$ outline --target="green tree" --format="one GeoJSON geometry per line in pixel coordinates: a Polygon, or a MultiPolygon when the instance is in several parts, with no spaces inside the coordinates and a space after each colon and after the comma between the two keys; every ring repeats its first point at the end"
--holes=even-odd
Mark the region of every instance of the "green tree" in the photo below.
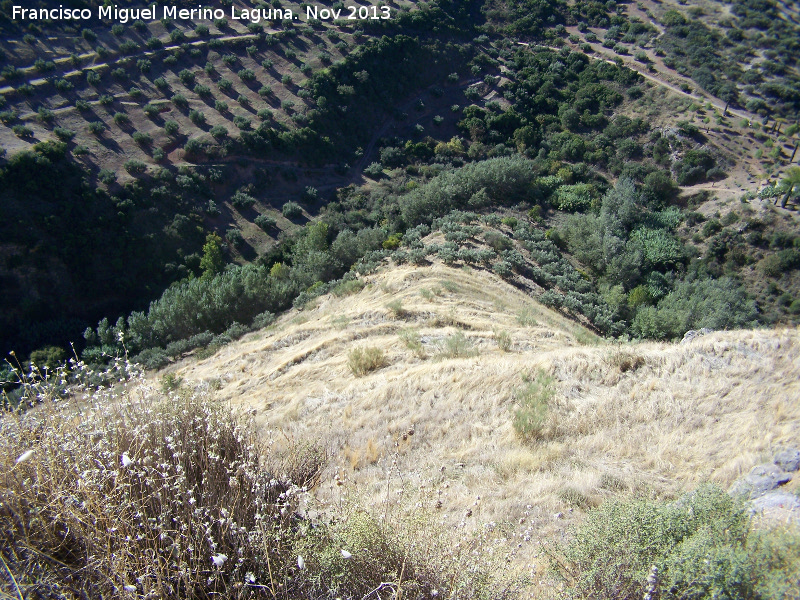
{"type": "Polygon", "coordinates": [[[222,272],[224,265],[224,261],[222,251],[222,239],[215,233],[209,233],[206,238],[206,242],[203,248],[203,255],[201,259],[200,266],[203,271],[203,277],[210,278],[222,272]]]}

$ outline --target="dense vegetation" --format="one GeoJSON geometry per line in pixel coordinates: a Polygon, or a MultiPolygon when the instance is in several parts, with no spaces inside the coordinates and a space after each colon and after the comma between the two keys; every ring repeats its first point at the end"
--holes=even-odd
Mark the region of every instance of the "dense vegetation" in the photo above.
{"type": "MultiPolygon", "coordinates": [[[[147,58],[136,53],[147,28],[113,29],[95,53],[117,62],[67,78],[45,61],[21,71],[6,54],[3,78],[16,87],[3,102],[41,108],[32,116],[56,138],[6,157],[0,168],[4,244],[2,346],[22,352],[79,341],[86,327],[105,317],[98,328],[85,331],[86,357],[95,361],[126,348],[154,367],[189,349],[219,344],[271,319],[273,314],[331,288],[339,278],[374,268],[384,256],[421,263],[433,255],[447,262],[482,265],[512,280],[520,276],[545,288],[541,300],[582,320],[604,334],[673,339],[692,326],[736,327],[787,319],[800,310],[791,278],[800,263],[795,235],[770,231],[775,223],[748,218],[747,198],[739,213],[707,220],[679,198],[678,187],[724,178],[726,162],[694,125],[682,121],[677,128],[656,128],[626,109],[648,86],[636,72],[566,48],[566,26],[606,28],[606,46],[654,44],[655,27],[626,16],[626,5],[595,2],[440,2],[398,11],[396,18],[353,29],[271,22],[272,34],[257,25],[232,32],[224,22],[190,31],[169,23],[160,24],[168,36],[146,38],[147,58]],[[86,148],[45,102],[50,86],[87,119],[87,133],[112,150],[109,128],[128,134],[145,160],[130,158],[117,170],[85,161],[86,148]],[[322,193],[287,165],[294,163],[339,179],[338,191],[322,193]],[[757,271],[773,281],[765,294],[756,292],[743,273],[757,263],[757,271]],[[443,247],[422,240],[430,225],[449,236],[443,247]],[[498,210],[515,212],[509,232],[491,215],[498,210]],[[373,183],[355,187],[351,165],[358,165],[373,183]],[[166,155],[178,148],[192,164],[176,167],[166,155]],[[277,200],[269,197],[275,185],[296,191],[277,200]],[[498,232],[472,236],[477,221],[498,232]],[[233,124],[209,120],[207,105],[233,124]],[[40,74],[54,73],[36,88],[25,88],[40,74]],[[118,103],[120,88],[137,106],[118,103]],[[286,61],[289,72],[275,72],[277,61],[286,61]],[[252,106],[254,91],[264,104],[252,106]],[[300,225],[316,213],[316,224],[300,225]],[[334,48],[343,58],[331,62],[334,48]]],[[[753,71],[739,68],[731,40],[743,31],[740,45],[779,47],[781,57],[792,55],[791,23],[759,20],[758,11],[773,15],[776,4],[735,2],[726,38],[697,11],[665,13],[655,49],[727,103],[746,103],[741,79],[753,71]]],[[[767,87],[744,91],[764,98],[766,110],[791,115],[792,98],[767,87]]],[[[20,112],[3,111],[3,122],[28,137],[20,112]]],[[[786,59],[787,74],[776,69],[764,86],[791,79],[794,59],[786,59]]],[[[785,202],[799,187],[771,188],[785,202]]],[[[97,43],[90,30],[79,43],[97,43]]],[[[35,41],[48,23],[32,28],[35,41]]],[[[84,59],[71,57],[71,64],[82,69],[84,59]]]]}

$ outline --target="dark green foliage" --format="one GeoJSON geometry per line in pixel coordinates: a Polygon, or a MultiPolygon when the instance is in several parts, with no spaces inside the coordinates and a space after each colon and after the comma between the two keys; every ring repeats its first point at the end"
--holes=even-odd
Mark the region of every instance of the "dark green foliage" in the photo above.
{"type": "Polygon", "coordinates": [[[137,131],[132,134],[132,138],[133,138],[135,142],[141,146],[150,146],[152,143],[152,136],[144,132],[137,131]]]}
{"type": "Polygon", "coordinates": [[[283,205],[281,213],[282,212],[283,216],[289,219],[294,219],[298,218],[302,216],[302,209],[298,203],[290,201],[283,205]]]}
{"type": "Polygon", "coordinates": [[[692,185],[707,180],[709,171],[715,166],[715,162],[710,153],[704,150],[688,150],[684,155],[678,165],[678,172],[676,178],[679,185],[692,185]]]}
{"type": "Polygon", "coordinates": [[[159,113],[159,106],[152,104],[148,104],[143,107],[143,111],[146,116],[152,119],[156,117],[159,113]]]}
{"type": "Polygon", "coordinates": [[[98,135],[102,133],[106,128],[105,124],[101,121],[90,122],[87,126],[87,128],[92,134],[98,135]]]}
{"type": "Polygon", "coordinates": [[[135,159],[130,159],[124,163],[124,169],[130,173],[135,175],[144,173],[147,167],[145,163],[139,160],[135,159]]]}
{"type": "Polygon", "coordinates": [[[243,192],[239,191],[231,197],[231,202],[236,208],[240,210],[250,208],[256,203],[256,199],[249,195],[243,192]]]}
{"type": "Polygon", "coordinates": [[[180,80],[185,86],[190,87],[194,86],[195,82],[195,74],[187,69],[184,69],[179,72],[178,76],[180,80]]]}
{"type": "Polygon", "coordinates": [[[76,134],[76,132],[67,128],[55,127],[53,131],[57,137],[61,140],[66,142],[72,140],[76,134]]]}
{"type": "Polygon", "coordinates": [[[206,121],[205,114],[199,111],[195,110],[191,110],[188,115],[190,120],[196,125],[199,126],[205,125],[206,121]]]}
{"type": "Polygon", "coordinates": [[[535,166],[529,160],[519,157],[493,159],[466,165],[460,169],[444,173],[436,177],[429,182],[401,198],[400,205],[402,217],[407,224],[429,223],[434,217],[443,215],[455,208],[466,206],[476,209],[485,207],[488,202],[499,204],[513,204],[534,197],[535,166]],[[485,190],[485,199],[477,197],[477,192],[485,190]]]}
{"type": "Polygon", "coordinates": [[[115,183],[117,179],[117,176],[115,172],[108,169],[101,169],[98,174],[98,178],[103,184],[109,185],[115,183]]]}
{"type": "Polygon", "coordinates": [[[241,130],[249,130],[251,127],[251,120],[243,116],[238,115],[234,117],[233,124],[241,130]]]}
{"type": "Polygon", "coordinates": [[[260,215],[255,218],[254,223],[264,231],[268,231],[276,227],[276,221],[273,217],[266,215],[260,215]]]}
{"type": "Polygon", "coordinates": [[[228,131],[224,126],[220,125],[215,125],[209,130],[209,134],[215,139],[219,141],[224,138],[228,135],[228,131]]]}
{"type": "Polygon", "coordinates": [[[180,94],[174,94],[171,99],[172,103],[177,107],[185,110],[188,106],[188,101],[184,95],[180,94]]]}
{"type": "Polygon", "coordinates": [[[64,93],[71,91],[74,87],[72,83],[64,78],[61,78],[56,80],[54,85],[59,92],[64,93]]]}
{"type": "Polygon", "coordinates": [[[636,335],[652,339],[673,339],[681,337],[687,330],[708,327],[714,329],[728,329],[752,327],[758,323],[758,311],[754,302],[749,300],[745,291],[738,282],[728,277],[716,279],[685,280],[677,283],[674,290],[668,294],[655,306],[642,307],[637,313],[632,324],[632,331],[636,335]]]}
{"type": "Polygon", "coordinates": [[[270,277],[268,268],[254,265],[235,266],[213,277],[203,277],[177,284],[166,290],[160,299],[151,303],[147,312],[134,312],[128,319],[128,336],[133,347],[142,349],[163,346],[173,341],[184,339],[203,332],[222,333],[234,322],[249,323],[258,315],[266,311],[278,312],[288,307],[296,291],[291,281],[270,277]]]}

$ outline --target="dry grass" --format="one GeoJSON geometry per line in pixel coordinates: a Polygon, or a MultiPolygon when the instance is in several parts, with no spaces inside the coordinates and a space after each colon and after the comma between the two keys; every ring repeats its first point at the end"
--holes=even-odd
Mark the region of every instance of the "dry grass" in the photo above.
{"type": "Polygon", "coordinates": [[[577,520],[584,508],[620,494],[670,498],[707,481],[726,487],[779,445],[800,445],[800,384],[796,377],[800,347],[797,329],[713,333],[685,345],[655,343],[608,345],[558,313],[542,307],[491,273],[450,269],[437,264],[425,268],[400,267],[367,278],[370,285],[356,296],[344,299],[326,297],[297,324],[292,312],[258,339],[249,335],[204,361],[180,363],[175,371],[188,381],[221,380],[221,398],[257,411],[262,426],[281,429],[291,436],[311,435],[323,441],[336,457],[319,492],[323,502],[335,502],[342,488],[333,484],[333,474],[340,473],[373,504],[385,499],[388,469],[397,469],[407,486],[440,505],[441,519],[472,531],[487,521],[515,523],[509,532],[513,562],[528,573],[531,564],[539,564],[539,542],[577,520]],[[513,393],[538,369],[553,378],[554,395],[548,404],[548,438],[527,443],[514,432],[513,419],[519,404],[513,393]],[[355,379],[348,368],[348,353],[365,343],[383,349],[389,366],[355,379]],[[443,341],[458,334],[476,350],[475,356],[431,360],[443,341]],[[387,316],[385,305],[398,298],[413,316],[402,321],[387,316]],[[506,331],[514,341],[514,353],[502,352],[494,331],[506,331]],[[457,283],[457,292],[425,294],[448,280],[457,283]],[[374,461],[361,458],[370,441],[378,458],[374,461]],[[331,318],[348,319],[345,329],[331,327],[331,318]],[[358,460],[344,458],[344,448],[360,451],[358,460]]]}
{"type": "MultiPolygon", "coordinates": [[[[66,397],[46,393],[53,388],[27,383],[29,391],[47,394],[28,412],[4,414],[0,420],[0,560],[0,596],[4,598],[102,598],[284,599],[361,598],[375,591],[400,597],[502,598],[518,584],[495,577],[505,571],[501,556],[491,551],[502,531],[487,530],[464,539],[435,522],[433,507],[414,502],[401,481],[386,489],[383,501],[366,509],[356,495],[340,495],[334,508],[314,503],[310,493],[316,486],[327,455],[318,446],[283,436],[282,452],[244,416],[215,400],[208,386],[171,385],[170,392],[161,392],[126,366],[109,374],[118,384],[111,389],[76,385],[66,397]]],[[[372,437],[363,448],[346,448],[343,454],[356,469],[359,464],[377,464],[383,455],[372,437]]],[[[94,378],[79,364],[80,382],[94,378]]]]}

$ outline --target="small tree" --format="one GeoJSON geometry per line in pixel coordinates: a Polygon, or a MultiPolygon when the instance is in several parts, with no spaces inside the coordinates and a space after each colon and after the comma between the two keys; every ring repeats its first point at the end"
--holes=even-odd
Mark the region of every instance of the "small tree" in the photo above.
{"type": "Polygon", "coordinates": [[[213,276],[222,272],[224,265],[224,260],[222,252],[222,239],[215,233],[209,233],[206,238],[206,242],[203,247],[203,255],[200,262],[200,266],[203,271],[203,277],[208,278],[212,278],[213,276]]]}

